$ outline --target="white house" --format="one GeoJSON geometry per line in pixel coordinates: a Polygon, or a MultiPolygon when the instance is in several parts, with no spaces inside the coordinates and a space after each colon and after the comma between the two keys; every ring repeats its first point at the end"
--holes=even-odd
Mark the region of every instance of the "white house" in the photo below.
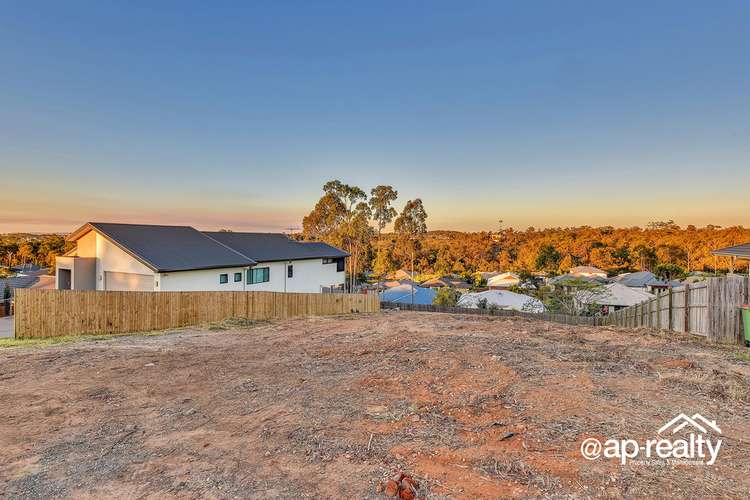
{"type": "Polygon", "coordinates": [[[72,251],[56,259],[56,288],[80,290],[159,291],[244,291],[321,292],[324,287],[339,287],[345,283],[345,260],[347,253],[324,243],[295,241],[282,234],[264,233],[202,232],[188,226],[174,226],[98,223],[90,222],[75,231],[67,239],[77,244],[72,251]]]}
{"type": "Polygon", "coordinates": [[[511,272],[506,272],[489,278],[487,281],[487,285],[489,289],[504,289],[509,288],[513,286],[518,286],[520,283],[520,279],[519,275],[511,272]]]}
{"type": "Polygon", "coordinates": [[[607,272],[600,269],[592,266],[578,266],[570,269],[569,274],[576,276],[588,277],[592,277],[607,278],[607,272]]]}
{"type": "Polygon", "coordinates": [[[644,302],[656,296],[640,289],[631,288],[617,282],[613,282],[604,286],[599,289],[595,289],[588,292],[583,291],[579,292],[576,298],[583,305],[597,304],[601,306],[606,306],[607,313],[644,302]]]}

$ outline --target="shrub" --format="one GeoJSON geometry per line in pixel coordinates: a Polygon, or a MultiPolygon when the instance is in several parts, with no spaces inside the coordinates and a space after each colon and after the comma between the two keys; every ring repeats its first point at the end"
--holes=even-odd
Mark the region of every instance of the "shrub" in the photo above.
{"type": "Polygon", "coordinates": [[[433,305],[449,307],[456,307],[460,294],[456,290],[447,287],[443,287],[438,290],[436,295],[433,300],[433,305]]]}

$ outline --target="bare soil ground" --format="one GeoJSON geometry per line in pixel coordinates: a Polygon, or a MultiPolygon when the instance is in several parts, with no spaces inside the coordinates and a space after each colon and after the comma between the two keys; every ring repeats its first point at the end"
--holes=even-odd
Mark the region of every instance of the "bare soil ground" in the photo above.
{"type": "Polygon", "coordinates": [[[186,329],[159,336],[132,336],[38,348],[0,350],[0,496],[8,498],[78,497],[83,498],[386,498],[379,485],[400,471],[411,475],[420,483],[419,495],[426,498],[574,497],[748,497],[750,482],[750,362],[735,357],[735,351],[679,337],[598,327],[569,326],[519,319],[387,311],[372,315],[318,318],[257,323],[231,322],[205,329],[186,329]],[[715,466],[621,464],[611,460],[586,461],[579,452],[580,443],[588,437],[650,439],[662,425],[679,413],[708,415],[720,425],[724,442],[715,466]]]}

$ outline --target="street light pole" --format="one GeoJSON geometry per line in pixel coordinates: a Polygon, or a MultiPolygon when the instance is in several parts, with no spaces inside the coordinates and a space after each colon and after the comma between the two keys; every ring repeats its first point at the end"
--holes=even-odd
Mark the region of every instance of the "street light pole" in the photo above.
{"type": "Polygon", "coordinates": [[[414,304],[414,248],[412,243],[411,260],[411,301],[412,307],[414,304]]]}

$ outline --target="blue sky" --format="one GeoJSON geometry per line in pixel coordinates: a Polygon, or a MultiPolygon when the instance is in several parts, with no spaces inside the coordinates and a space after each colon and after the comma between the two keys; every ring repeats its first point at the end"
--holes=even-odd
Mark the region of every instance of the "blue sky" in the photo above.
{"type": "Polygon", "coordinates": [[[667,218],[683,224],[750,224],[750,35],[750,2],[369,2],[70,2],[6,2],[0,21],[0,165],[5,185],[0,230],[69,230],[87,220],[185,223],[207,228],[277,230],[297,225],[319,196],[323,182],[335,178],[364,187],[391,183],[401,194],[397,207],[417,195],[425,201],[430,229],[494,229],[498,218],[515,227],[592,224],[634,225],[667,218]]]}

